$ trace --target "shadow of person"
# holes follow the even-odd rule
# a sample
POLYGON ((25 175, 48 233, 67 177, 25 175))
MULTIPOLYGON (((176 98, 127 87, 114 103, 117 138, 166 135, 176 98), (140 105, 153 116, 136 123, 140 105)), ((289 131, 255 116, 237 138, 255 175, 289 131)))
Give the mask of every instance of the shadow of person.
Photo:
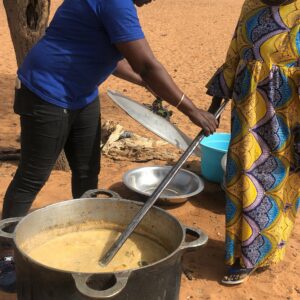
POLYGON ((207 245, 203 247, 198 250, 191 252, 185 254, 183 258, 183 269, 184 273, 189 275, 193 278, 200 279, 204 279, 210 281, 215 281, 220 282, 224 274, 225 270, 224 257, 225 249, 225 245, 224 241, 209 239, 207 245))
POLYGON ((119 194, 121 198, 127 199, 140 202, 144 202, 143 199, 143 197, 138 195, 138 194, 133 191, 132 191, 126 187, 123 183, 124 182, 117 182, 110 186, 109 189, 119 194))
POLYGON ((208 210, 217 214, 225 214, 225 194, 224 192, 221 188, 219 184, 213 183, 205 180, 205 187, 203 191, 199 194, 189 199, 190 203, 195 206, 203 209, 208 210))
POLYGON ((192 160, 194 161, 189 161, 183 166, 188 170, 193 172, 199 176, 204 182, 205 186, 204 191, 197 195, 189 199, 190 203, 195 206, 211 211, 218 214, 224 214, 225 210, 225 194, 221 187, 220 183, 214 183, 207 180, 202 177, 200 164, 199 160, 192 160))

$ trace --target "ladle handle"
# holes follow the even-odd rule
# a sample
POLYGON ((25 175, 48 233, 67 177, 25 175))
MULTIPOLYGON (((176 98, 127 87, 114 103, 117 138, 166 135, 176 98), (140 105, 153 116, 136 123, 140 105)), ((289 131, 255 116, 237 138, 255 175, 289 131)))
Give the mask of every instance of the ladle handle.
POLYGON ((77 288, 80 293, 85 296, 89 298, 100 299, 110 299, 115 296, 119 294, 125 287, 128 281, 131 272, 122 272, 124 273, 102 274, 104 275, 96 274, 87 274, 73 273, 72 276, 75 282, 77 288), (101 288, 95 289, 88 285, 89 280, 95 281, 96 286, 98 281, 100 287, 101 285, 101 281, 106 281, 106 285, 105 282, 102 291, 101 288), (107 279, 107 276, 111 276, 111 278, 107 279), (95 275, 95 279, 91 278, 95 275), (101 275, 103 277, 101 280, 101 275))
POLYGON ((111 190, 105 189, 92 189, 94 190, 89 190, 84 193, 81 197, 82 198, 95 198, 100 195, 106 195, 110 197, 111 198, 115 198, 119 199, 121 198, 119 194, 111 190))
MULTIPOLYGON (((135 229, 155 203, 165 189, 170 183, 187 160, 192 154, 204 137, 204 133, 202 129, 201 131, 196 137, 185 151, 176 164, 175 164, 167 175, 158 186, 153 193, 146 202, 143 207, 139 210, 135 216, 132 221, 125 230, 119 237, 115 243, 111 247, 104 255, 102 258, 100 258, 99 264, 103 266, 107 265, 113 258, 135 229)), ((224 110, 230 99, 225 99, 221 106, 219 108, 214 115, 217 120, 224 110)))
POLYGON ((1 238, 12 239, 14 238, 15 234, 14 232, 10 233, 9 232, 5 232, 3 229, 7 228, 8 226, 19 222, 24 217, 17 217, 13 218, 10 218, 4 219, 0 221, 0 236, 1 238))

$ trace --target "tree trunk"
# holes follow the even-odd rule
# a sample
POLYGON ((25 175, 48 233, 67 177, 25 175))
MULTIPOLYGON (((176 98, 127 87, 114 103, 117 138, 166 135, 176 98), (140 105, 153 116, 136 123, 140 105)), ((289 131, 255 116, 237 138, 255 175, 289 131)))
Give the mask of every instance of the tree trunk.
MULTIPOLYGON (((18 68, 21 65, 25 57, 29 51, 34 45, 43 35, 48 23, 50 7, 50 0, 3 0, 4 6, 6 11, 8 23, 15 51, 18 68)), ((69 165, 63 152, 58 159, 55 169, 65 170, 69 170, 69 165)))
POLYGON ((48 22, 50 7, 50 0, 3 0, 4 5, 6 12, 10 31, 16 55, 17 65, 20 66, 28 52, 32 47, 41 37, 44 33, 48 22))

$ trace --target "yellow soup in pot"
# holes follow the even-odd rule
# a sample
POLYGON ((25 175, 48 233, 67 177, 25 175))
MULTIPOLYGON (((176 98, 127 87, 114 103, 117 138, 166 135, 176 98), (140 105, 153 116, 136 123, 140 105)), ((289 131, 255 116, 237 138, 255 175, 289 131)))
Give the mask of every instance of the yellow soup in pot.
POLYGON ((111 229, 89 228, 89 229, 77 231, 68 230, 65 234, 60 233, 56 235, 50 231, 45 234, 40 234, 26 241, 21 247, 31 258, 40 263, 47 266, 67 271, 92 273, 103 272, 112 272, 137 268, 153 263, 166 257, 169 253, 162 245, 143 235, 133 233, 114 258, 107 266, 103 267, 99 265, 98 261, 110 247, 120 234, 120 231, 111 229))

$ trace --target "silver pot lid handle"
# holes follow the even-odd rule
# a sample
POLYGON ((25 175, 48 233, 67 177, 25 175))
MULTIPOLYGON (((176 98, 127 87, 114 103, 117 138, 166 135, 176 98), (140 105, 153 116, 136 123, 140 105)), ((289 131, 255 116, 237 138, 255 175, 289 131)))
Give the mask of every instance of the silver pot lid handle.
POLYGON ((110 299, 120 293, 125 287, 128 281, 131 272, 124 272, 122 273, 100 274, 89 274, 73 273, 72 275, 75 282, 77 288, 79 292, 85 296, 92 298, 99 299, 110 299), (98 289, 90 287, 88 284, 91 279, 95 281, 95 285, 100 287, 98 289), (103 286, 103 290, 100 289, 101 284, 97 285, 97 281, 106 281, 105 286, 103 286), (95 279, 91 278, 95 275, 95 279), (99 279, 96 279, 98 275, 99 279))

